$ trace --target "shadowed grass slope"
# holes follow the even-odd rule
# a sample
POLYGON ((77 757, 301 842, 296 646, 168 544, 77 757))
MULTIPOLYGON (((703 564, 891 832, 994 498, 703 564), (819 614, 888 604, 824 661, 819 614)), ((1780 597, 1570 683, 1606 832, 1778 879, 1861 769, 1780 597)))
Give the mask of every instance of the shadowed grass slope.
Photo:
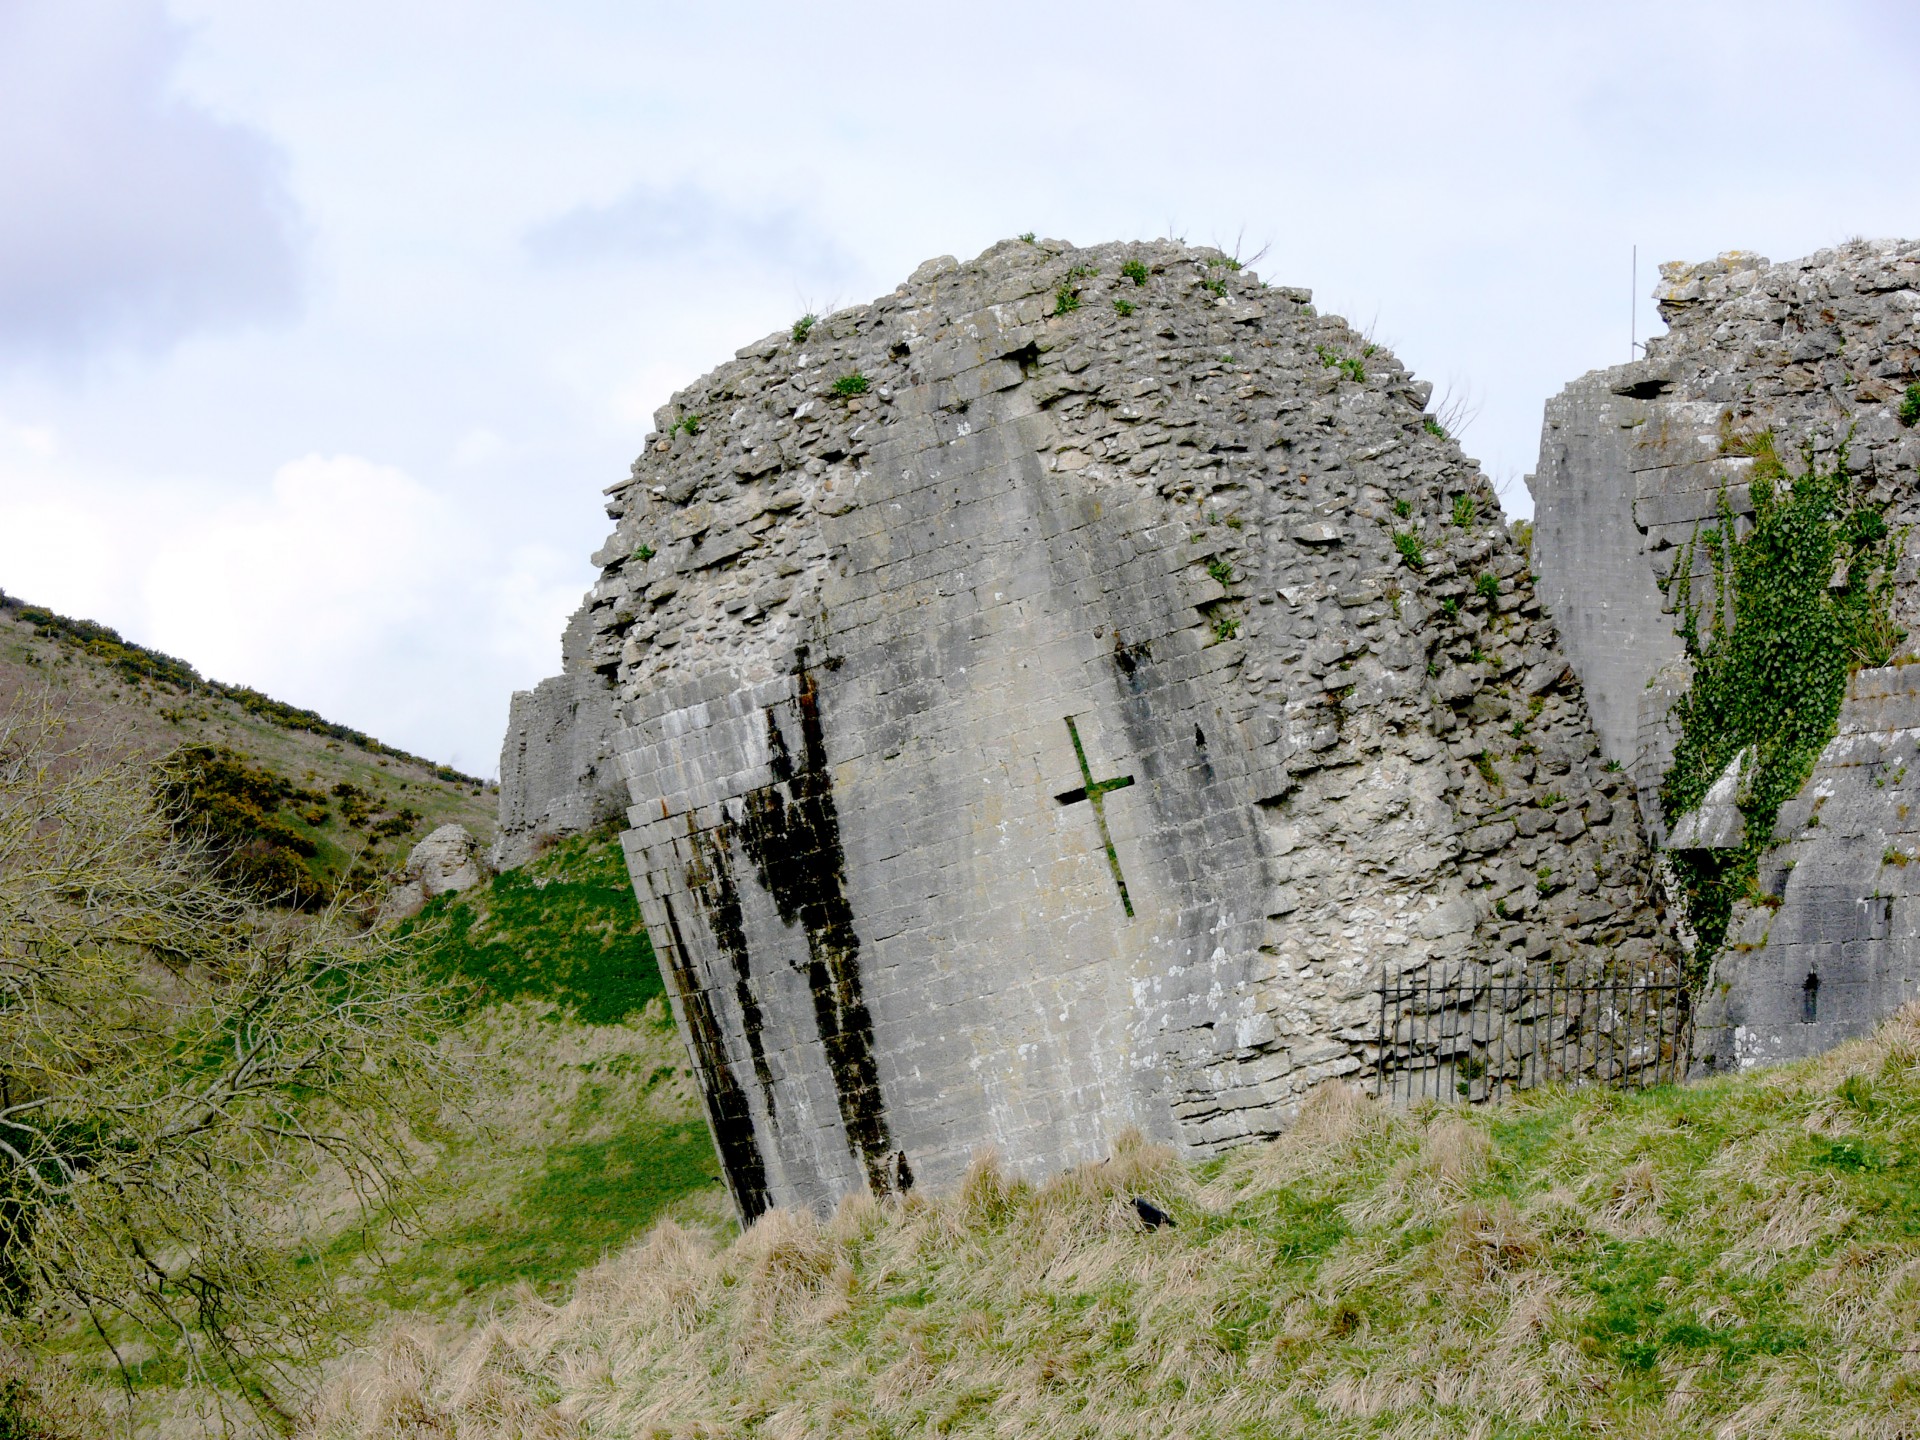
MULTIPOLYGON (((465 1306, 520 1282, 550 1291, 633 1238, 664 1213, 712 1220, 721 1208, 717 1162, 616 840, 604 834, 567 840, 528 866, 495 877, 481 889, 438 899, 403 931, 445 983, 466 987, 472 1003, 465 1029, 485 1078, 486 1108, 472 1137, 449 1147, 396 1227, 381 1264, 365 1271, 382 1303, 398 1308, 465 1306)), ((331 1254, 335 1264, 349 1258, 354 1238, 342 1235, 331 1254)))
POLYGON ((1289 1136, 1200 1167, 1123 1136, 1109 1159, 1030 1186, 981 1159, 955 1194, 888 1204, 851 1199, 826 1223, 774 1211, 729 1244, 662 1222, 647 1239, 581 1277, 565 1304, 528 1303, 464 1335, 404 1328, 336 1380, 308 1427, 313 1436, 848 1436, 971 1435, 1075 1437, 1735 1435, 1912 1436, 1920 1416, 1920 1009, 1909 1008, 1871 1039, 1788 1069, 1641 1094, 1548 1091, 1500 1108, 1391 1110, 1338 1085, 1318 1091, 1289 1136), (1178 1228, 1144 1231, 1128 1202, 1149 1195, 1178 1217, 1178 1228))

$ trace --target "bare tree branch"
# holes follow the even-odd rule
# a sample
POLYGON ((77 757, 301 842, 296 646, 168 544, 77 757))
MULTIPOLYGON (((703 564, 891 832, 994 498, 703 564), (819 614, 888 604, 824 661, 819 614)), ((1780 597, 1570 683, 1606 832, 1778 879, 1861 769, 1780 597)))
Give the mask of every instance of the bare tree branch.
POLYGON ((106 1338, 114 1325, 141 1329, 174 1352, 199 1383, 235 1387, 269 1418, 285 1415, 267 1376, 324 1334, 328 1298, 300 1277, 289 1202, 324 1172, 344 1179, 365 1212, 391 1196, 413 1166, 412 1136, 431 1126, 464 1077, 435 1038, 449 1028, 447 1001, 390 942, 355 929, 338 905, 315 915, 267 910, 229 884, 205 838, 180 834, 158 803, 153 771, 92 746, 66 744, 55 703, 43 694, 0 714, 0 1289, 19 1339, 36 1323, 83 1315, 106 1338))

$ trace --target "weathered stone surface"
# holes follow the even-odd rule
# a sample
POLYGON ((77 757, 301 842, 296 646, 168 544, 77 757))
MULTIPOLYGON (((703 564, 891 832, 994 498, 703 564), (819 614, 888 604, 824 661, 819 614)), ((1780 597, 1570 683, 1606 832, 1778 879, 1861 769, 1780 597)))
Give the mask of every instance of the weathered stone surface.
POLYGON ((475 837, 463 824, 449 823, 435 829, 413 847, 399 873, 398 881, 384 899, 378 919, 381 924, 407 918, 419 913, 427 901, 443 894, 460 892, 480 883, 486 870, 475 837))
MULTIPOLYGON (((1723 500, 1737 518, 1752 512, 1744 477, 1753 462, 1731 451, 1726 437, 1773 430, 1777 452, 1793 471, 1804 446, 1828 464, 1844 442, 1849 466, 1893 525, 1920 522, 1920 437, 1897 414, 1905 387, 1920 377, 1920 242, 1858 241, 1783 265, 1737 251, 1701 265, 1665 265, 1658 298, 1670 332, 1649 342, 1647 360, 1583 377, 1548 405, 1539 472, 1529 479, 1538 506, 1533 557, 1545 598, 1588 693, 1607 752, 1630 768, 1651 829, 1663 834, 1657 794, 1679 735, 1671 710, 1690 680, 1663 585, 1702 521, 1712 523, 1723 500)), ((1856 674, 1838 728, 1799 798, 1785 808, 1759 878, 1769 903, 1740 906, 1708 984, 1700 1032, 1706 1053, 1720 1064, 1748 1064, 1814 1053, 1864 1030, 1920 988, 1920 909, 1909 915, 1907 766, 1920 715, 1911 666, 1856 674)), ((1668 845, 1734 844, 1732 795, 1717 785, 1701 808, 1676 824, 1668 845)), ((1895 589, 1895 619, 1911 636, 1920 626, 1920 593, 1911 545, 1895 589)), ((1712 594, 1705 548, 1694 553, 1695 594, 1712 594)))
POLYGON ((1378 1063, 1382 980, 1458 961, 1659 952, 1644 843, 1625 778, 1605 772, 1583 702, 1482 474, 1422 421, 1428 388, 1300 291, 1266 286, 1215 252, 1162 243, 1086 248, 1007 241, 971 262, 932 261, 890 296, 751 347, 673 399, 608 508, 617 525, 579 633, 578 670, 608 679, 629 795, 626 855, 705 1094, 725 1169, 743 1211, 956 1178, 982 1145, 1032 1174, 1100 1155, 1123 1125, 1201 1154, 1284 1129, 1310 1085, 1378 1063))
POLYGON ((1739 752, 1716 779, 1694 809, 1676 817, 1666 844, 1668 850, 1705 849, 1733 849, 1742 846, 1746 839, 1746 821, 1739 806, 1752 760, 1751 747, 1739 752))
POLYGON ((1763 858, 1759 888, 1778 902, 1740 908, 1717 963, 1709 998, 1711 1052, 1720 1066, 1743 1066, 1811 1054, 1865 1032, 1893 1009, 1920 994, 1920 803, 1920 666, 1904 665, 1857 672, 1841 714, 1838 733, 1823 752, 1807 787, 1782 810, 1774 833, 1778 846, 1763 858))
POLYGON ((450 823, 438 827, 412 848, 406 861, 405 873, 418 881, 427 898, 463 891, 481 882, 483 868, 474 836, 462 824, 450 823))
POLYGON ((1547 403, 1538 471, 1527 479, 1535 500, 1532 555, 1541 600, 1557 626, 1564 651, 1583 680, 1597 736, 1607 758, 1633 769, 1640 758, 1642 698, 1654 673, 1683 654, 1661 592, 1651 584, 1647 539, 1635 519, 1633 478, 1651 402, 1619 393, 1611 370, 1585 376, 1547 403))
POLYGON ((604 678, 590 671, 575 671, 544 681, 532 691, 514 693, 501 760, 500 827, 487 859, 495 870, 513 869, 531 859, 543 842, 583 831, 621 816, 629 799, 613 748, 615 728, 613 696, 604 678))

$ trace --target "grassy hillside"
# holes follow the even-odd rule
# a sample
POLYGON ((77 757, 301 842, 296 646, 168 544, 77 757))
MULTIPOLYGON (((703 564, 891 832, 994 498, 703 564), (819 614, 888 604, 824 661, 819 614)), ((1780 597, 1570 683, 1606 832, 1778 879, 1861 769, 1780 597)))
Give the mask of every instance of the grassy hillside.
POLYGON ((851 1200, 826 1224, 775 1212, 729 1244, 670 1223, 582 1277, 563 1304, 524 1302, 491 1324, 457 1333, 404 1326, 338 1378, 308 1431, 313 1436, 1057 1436, 1914 1436, 1920 1425, 1920 1010, 1910 1008, 1871 1039, 1790 1069, 1638 1094, 1549 1092, 1486 1110, 1435 1106, 1397 1113, 1342 1087, 1320 1090, 1289 1136, 1201 1167, 1125 1138, 1109 1160, 1030 1187, 983 1160, 956 1194, 887 1205, 851 1200), (1132 1215, 1131 1196, 1147 1195, 1176 1215, 1178 1227, 1147 1232, 1132 1215))
MULTIPOLYGON (((469 893, 435 900, 397 938, 464 1007, 447 1049, 468 1058, 475 1084, 468 1108, 411 1141, 418 1177, 366 1226, 345 1183, 315 1190, 292 1225, 306 1237, 294 1262, 308 1280, 307 1299, 352 1334, 367 1334, 404 1316, 461 1326, 518 1294, 563 1296, 575 1276, 626 1246, 660 1217, 719 1232, 730 1224, 713 1150, 616 841, 605 833, 573 840, 469 893)), ((453 820, 490 839, 496 794, 483 783, 242 687, 207 682, 185 663, 129 643, 110 630, 0 597, 0 706, 46 689, 70 738, 148 757, 169 806, 221 845, 235 877, 263 894, 311 903, 362 890, 377 899, 384 876, 422 834, 453 820)), ((78 1324, 46 1337, 51 1368, 0 1354, 0 1436, 101 1434, 101 1410, 80 1421, 88 1394, 114 1415, 123 1377, 95 1334, 78 1324), (27 1374, 52 1408, 40 1428, 27 1424, 27 1374)), ((179 1347, 104 1316, 132 1384, 141 1434, 197 1435, 219 1426, 210 1398, 184 1389, 179 1347)))
MULTIPOLYGON (((400 939, 463 1004, 462 1024, 446 1044, 470 1059, 476 1088, 465 1112, 447 1115, 441 1133, 417 1138, 417 1180, 366 1225, 357 1223, 350 1193, 323 1187, 307 1198, 300 1267, 348 1341, 411 1323, 468 1327, 515 1300, 564 1298, 577 1275, 630 1245, 659 1219, 721 1235, 732 1226, 714 1152, 616 840, 604 833, 563 842, 532 863, 462 895, 440 897, 402 928, 400 939)), ((120 1327, 113 1335, 131 1369, 142 1435, 188 1436, 218 1430, 208 1397, 183 1390, 177 1351, 120 1327)), ((69 1375, 108 1407, 120 1379, 110 1357, 86 1330, 76 1327, 54 1341, 69 1375)), ((50 1433, 64 1437, 95 1433, 83 1424, 50 1433)), ((6 1396, 0 1392, 0 1440, 6 1438, 6 1396)))
POLYGON ((107 627, 59 615, 0 593, 0 707, 42 686, 51 687, 74 737, 99 740, 155 758, 180 751, 173 770, 174 799, 190 802, 196 823, 210 826, 236 856, 236 871, 266 892, 294 892, 305 902, 327 898, 342 889, 373 889, 413 843, 440 824, 458 820, 484 840, 491 838, 497 807, 496 794, 482 782, 255 691, 204 679, 186 662, 127 642, 107 627))
POLYGON ((367 1311, 419 1310, 443 1317, 488 1309, 504 1291, 524 1285, 549 1296, 561 1294, 577 1273, 627 1244, 664 1213, 698 1224, 721 1223, 726 1207, 713 1148, 617 842, 603 834, 567 840, 525 868, 496 877, 481 890, 435 900, 406 930, 447 985, 464 988, 471 1004, 461 1043, 472 1048, 482 1082, 474 1121, 436 1155, 419 1191, 395 1214, 378 1259, 360 1253, 352 1233, 337 1235, 322 1257, 347 1287, 367 1297, 367 1311))

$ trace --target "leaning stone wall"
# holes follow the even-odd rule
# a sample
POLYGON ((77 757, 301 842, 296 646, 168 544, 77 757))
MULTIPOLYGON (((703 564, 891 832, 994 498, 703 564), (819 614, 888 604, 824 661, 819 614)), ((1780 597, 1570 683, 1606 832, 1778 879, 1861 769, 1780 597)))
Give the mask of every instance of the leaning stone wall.
MULTIPOLYGON (((1534 560, 1548 604, 1589 693, 1607 750, 1631 768, 1649 823, 1665 838, 1657 795, 1677 737, 1668 715, 1689 680, 1664 584, 1700 524, 1713 524, 1722 494, 1738 517, 1752 513, 1745 480, 1753 460, 1729 452, 1728 437, 1771 429, 1790 473, 1808 444, 1825 464, 1846 444, 1849 466, 1893 525, 1920 521, 1920 434, 1898 418, 1905 387, 1920 377, 1920 243, 1858 241, 1782 265, 1739 251, 1701 265, 1666 265, 1657 295, 1669 332, 1649 342, 1646 359, 1583 377, 1548 404, 1538 473, 1528 479, 1537 505, 1534 560)), ((1747 1064, 1816 1052, 1867 1029, 1895 1005, 1920 993, 1920 870, 1906 858, 1920 852, 1913 819, 1912 757, 1920 737, 1920 674, 1899 664, 1855 675, 1836 735, 1798 800, 1783 808, 1758 886, 1779 904, 1742 907, 1714 966, 1704 1033, 1719 1064, 1747 1064)), ((1897 621, 1912 635, 1920 632, 1920 598, 1911 543, 1894 595, 1897 621)), ((1696 594, 1712 592, 1707 549, 1694 551, 1696 594)))
POLYGON ((1197 1155, 1279 1131, 1311 1084, 1378 1065, 1382 980, 1441 967, 1486 976, 1559 961, 1653 968, 1662 958, 1637 812, 1625 777, 1605 768, 1579 691, 1484 477, 1423 415, 1428 388, 1300 291, 1267 286, 1217 253, 1164 243, 1086 248, 1005 241, 969 264, 934 260, 888 297, 759 342, 675 397, 608 509, 616 522, 582 632, 581 665, 612 687, 630 806, 626 853, 742 1211, 951 1179, 986 1145, 1029 1174, 1097 1156, 1126 1124, 1197 1155))

